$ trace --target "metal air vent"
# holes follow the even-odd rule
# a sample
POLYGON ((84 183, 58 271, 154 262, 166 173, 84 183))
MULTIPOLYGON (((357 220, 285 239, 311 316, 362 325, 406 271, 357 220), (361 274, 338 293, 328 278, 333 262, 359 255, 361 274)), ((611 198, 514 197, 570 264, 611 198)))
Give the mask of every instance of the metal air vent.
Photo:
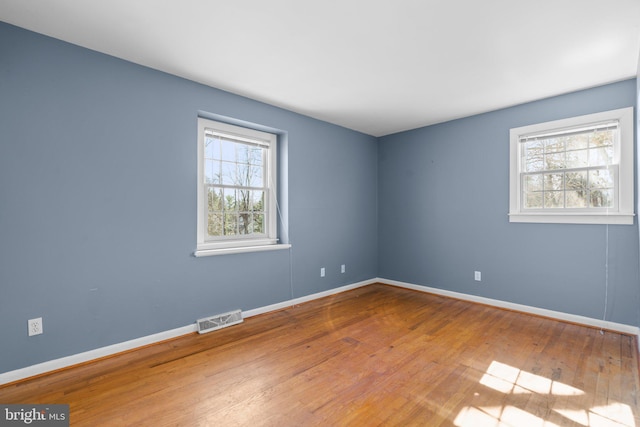
POLYGON ((197 320, 198 333, 202 334, 203 333, 209 332, 243 322, 243 319, 241 310, 237 310, 229 312, 197 320))

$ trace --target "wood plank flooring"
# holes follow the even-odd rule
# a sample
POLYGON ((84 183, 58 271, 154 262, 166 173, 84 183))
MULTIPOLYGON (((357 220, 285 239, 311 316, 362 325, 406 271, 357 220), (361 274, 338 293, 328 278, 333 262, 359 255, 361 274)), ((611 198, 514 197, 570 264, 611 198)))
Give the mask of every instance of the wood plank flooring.
POLYGON ((0 403, 69 403, 71 426, 415 426, 615 426, 640 427, 638 359, 636 337, 599 330, 394 287, 376 284, 245 320, 242 324, 203 335, 190 335, 33 379, 0 387, 0 403))

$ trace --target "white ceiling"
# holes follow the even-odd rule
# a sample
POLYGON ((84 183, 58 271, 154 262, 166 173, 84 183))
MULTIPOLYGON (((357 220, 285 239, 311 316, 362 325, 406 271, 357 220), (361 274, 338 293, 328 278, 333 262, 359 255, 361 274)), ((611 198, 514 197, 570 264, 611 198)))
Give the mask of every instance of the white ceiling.
POLYGON ((104 53, 376 136, 393 133, 629 78, 636 76, 640 49, 640 0, 318 0, 0 0, 0 20, 104 53))

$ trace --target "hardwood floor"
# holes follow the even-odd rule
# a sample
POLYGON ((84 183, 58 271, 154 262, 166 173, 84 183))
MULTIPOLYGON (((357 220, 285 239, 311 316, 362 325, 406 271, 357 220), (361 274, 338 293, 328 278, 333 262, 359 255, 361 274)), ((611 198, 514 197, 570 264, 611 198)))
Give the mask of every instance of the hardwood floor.
POLYGON ((68 403, 72 426, 302 426, 387 425, 408 426, 640 426, 637 344, 635 337, 580 326, 380 284, 376 284, 283 310, 250 318, 242 324, 203 335, 194 334, 30 380, 0 387, 0 403, 68 403))

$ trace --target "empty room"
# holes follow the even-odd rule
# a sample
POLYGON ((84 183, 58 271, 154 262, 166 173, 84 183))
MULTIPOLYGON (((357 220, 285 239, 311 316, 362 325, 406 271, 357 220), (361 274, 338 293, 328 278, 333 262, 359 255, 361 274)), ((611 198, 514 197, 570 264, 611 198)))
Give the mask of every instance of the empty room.
POLYGON ((640 235, 638 225, 637 120, 640 43, 640 2, 634 0, 503 1, 303 1, 1 0, 0 5, 0 425, 95 426, 610 426, 639 427, 640 235))

